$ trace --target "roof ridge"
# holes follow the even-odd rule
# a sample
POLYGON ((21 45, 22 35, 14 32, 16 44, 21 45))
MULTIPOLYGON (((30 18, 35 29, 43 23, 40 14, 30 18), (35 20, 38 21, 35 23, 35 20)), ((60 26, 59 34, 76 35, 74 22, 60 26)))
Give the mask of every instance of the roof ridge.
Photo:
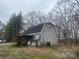
POLYGON ((55 25, 50 22, 45 22, 47 23, 41 23, 37 25, 30 27, 25 31, 24 32, 23 34, 25 35, 28 34, 41 32, 45 24, 50 24, 54 26, 55 25))

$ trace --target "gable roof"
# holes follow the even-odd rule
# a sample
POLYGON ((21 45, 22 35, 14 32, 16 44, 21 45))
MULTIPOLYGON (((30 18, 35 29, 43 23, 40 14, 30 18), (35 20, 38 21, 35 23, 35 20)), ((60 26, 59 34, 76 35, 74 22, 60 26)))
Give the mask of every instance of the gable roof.
POLYGON ((23 34, 23 35, 34 34, 32 33, 37 33, 41 32, 44 25, 45 24, 52 24, 50 25, 55 26, 51 23, 41 23, 43 24, 39 24, 29 28, 27 29, 29 30, 25 30, 23 34))
POLYGON ((41 23, 43 24, 39 24, 32 27, 28 28, 28 30, 25 30, 23 34, 24 35, 35 33, 41 32, 42 29, 44 24, 46 23, 41 23))

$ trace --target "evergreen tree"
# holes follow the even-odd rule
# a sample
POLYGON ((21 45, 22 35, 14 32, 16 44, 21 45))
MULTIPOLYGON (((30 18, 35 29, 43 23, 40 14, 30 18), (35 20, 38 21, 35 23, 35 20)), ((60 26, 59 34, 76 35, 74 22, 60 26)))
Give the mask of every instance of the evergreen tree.
POLYGON ((22 26, 22 14, 20 12, 18 15, 14 14, 11 16, 10 20, 6 26, 5 31, 5 36, 8 42, 12 41, 16 41, 18 35, 20 30, 21 30, 22 26))

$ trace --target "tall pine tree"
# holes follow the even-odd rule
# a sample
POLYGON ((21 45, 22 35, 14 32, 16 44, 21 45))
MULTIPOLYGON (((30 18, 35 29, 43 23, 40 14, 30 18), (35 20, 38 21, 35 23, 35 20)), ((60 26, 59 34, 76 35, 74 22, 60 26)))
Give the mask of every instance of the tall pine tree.
POLYGON ((18 35, 20 30, 22 29, 22 16, 21 11, 18 15, 14 14, 12 15, 7 25, 6 24, 5 32, 5 36, 8 42, 12 41, 16 41, 18 35))

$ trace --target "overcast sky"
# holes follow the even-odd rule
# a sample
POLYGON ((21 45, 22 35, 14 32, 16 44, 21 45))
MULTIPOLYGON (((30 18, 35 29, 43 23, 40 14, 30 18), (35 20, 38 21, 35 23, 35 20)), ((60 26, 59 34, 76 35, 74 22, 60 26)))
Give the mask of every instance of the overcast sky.
POLYGON ((28 14, 26 13, 34 10, 35 12, 35 10, 38 11, 39 11, 39 10, 44 12, 45 13, 49 12, 54 6, 56 4, 57 0, 0 0, 0 21, 4 22, 5 23, 6 23, 11 15, 11 14, 15 13, 19 13, 17 12, 22 11, 23 14, 28 14))

